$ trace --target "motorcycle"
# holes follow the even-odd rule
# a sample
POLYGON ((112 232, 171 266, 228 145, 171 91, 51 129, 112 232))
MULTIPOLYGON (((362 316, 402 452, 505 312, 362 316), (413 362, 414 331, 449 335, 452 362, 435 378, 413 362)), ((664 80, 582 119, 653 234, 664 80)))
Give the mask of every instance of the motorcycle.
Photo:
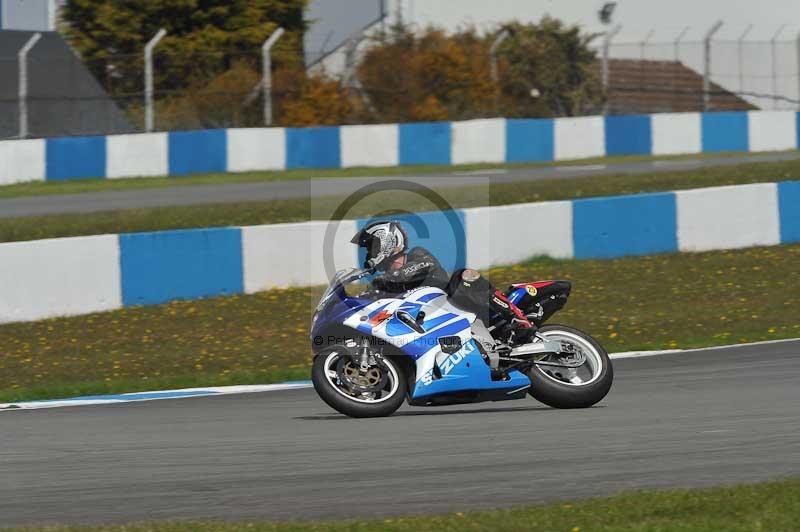
POLYGON ((570 326, 543 324, 566 303, 572 287, 568 281, 548 281, 513 284, 503 293, 527 315, 537 331, 530 337, 518 342, 510 324, 501 321, 486 324, 475 315, 453 305, 444 291, 434 287, 422 287, 394 296, 370 290, 355 291, 352 285, 375 272, 368 269, 348 269, 337 272, 321 298, 312 319, 311 335, 313 355, 312 383, 320 398, 338 412, 355 418, 388 416, 395 412, 405 399, 412 406, 429 406, 523 399, 528 395, 553 408, 587 408, 602 400, 610 390, 613 379, 613 369, 606 350, 589 335, 570 326))

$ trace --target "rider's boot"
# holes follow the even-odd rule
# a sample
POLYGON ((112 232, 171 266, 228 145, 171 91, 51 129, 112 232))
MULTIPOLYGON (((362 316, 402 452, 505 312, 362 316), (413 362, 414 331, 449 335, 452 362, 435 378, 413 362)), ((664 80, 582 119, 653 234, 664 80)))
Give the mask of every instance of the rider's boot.
POLYGON ((522 311, 501 292, 498 289, 491 298, 490 304, 494 310, 501 314, 510 325, 512 330, 514 343, 526 343, 532 337, 536 330, 535 326, 530 322, 522 311))

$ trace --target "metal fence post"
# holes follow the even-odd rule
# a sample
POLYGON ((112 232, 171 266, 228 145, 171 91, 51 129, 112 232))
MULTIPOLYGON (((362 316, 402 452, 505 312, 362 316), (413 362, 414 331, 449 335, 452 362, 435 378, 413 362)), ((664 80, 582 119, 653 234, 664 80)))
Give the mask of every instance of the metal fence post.
POLYGON ((342 78, 343 84, 347 90, 354 90, 362 100, 367 108, 373 116, 378 116, 378 112, 372 103, 370 98, 359 79, 357 70, 358 50, 361 44, 366 37, 363 28, 353 33, 349 38, 345 53, 345 69, 342 78))
POLYGON ((797 55, 798 67, 798 99, 800 102, 800 32, 798 32, 796 40, 797 55))
POLYGON ((710 100, 711 96, 710 92, 711 60, 711 40, 716 32, 723 26, 723 20, 718 20, 709 30, 706 34, 704 40, 704 65, 703 88, 703 112, 708 111, 710 106, 710 100))
POLYGON ((283 34, 285 30, 279 26, 262 45, 262 82, 264 122, 266 126, 271 126, 273 121, 272 96, 271 59, 270 51, 273 46, 283 34))
POLYGON ((502 29, 495 38, 490 48, 490 66, 491 76, 494 83, 498 83, 499 73, 498 75, 497 56, 497 51, 502 42, 510 36, 508 29, 502 29))
POLYGON ((365 38, 364 31, 363 29, 356 31, 349 36, 345 50, 345 67, 342 78, 344 85, 350 88, 350 86, 355 79, 355 84, 358 84, 357 75, 356 75, 358 55, 358 49, 365 38))
POLYGON ((622 25, 618 25, 609 32, 606 32, 603 43, 601 68, 602 66, 602 85, 604 93, 606 96, 606 100, 603 107, 603 114, 607 115, 609 110, 608 99, 609 75, 609 50, 612 39, 621 31, 622 25))
POLYGON ((744 83, 743 46, 744 40, 748 35, 752 29, 754 25, 749 24, 741 35, 737 41, 738 66, 739 82, 739 92, 742 93, 744 92, 744 83))
POLYGON ((777 57, 776 42, 780 35, 786 27, 785 23, 779 27, 770 42, 771 48, 772 85, 773 109, 777 109, 778 102, 777 95, 778 97, 777 78, 777 57))
POLYGON ((500 94, 498 66, 497 61, 497 51, 499 47, 510 35, 509 30, 504 28, 496 36, 490 48, 490 72, 492 81, 495 86, 494 101, 495 113, 499 112, 499 98, 500 94))
POLYGON ((147 132, 151 132, 154 128, 153 90, 153 73, 152 56, 153 50, 158 43, 167 33, 165 29, 161 28, 156 34, 145 46, 144 52, 145 72, 145 128, 147 132))
POLYGON ((28 69, 27 58, 28 54, 41 37, 41 33, 36 32, 28 40, 18 52, 18 93, 19 115, 19 137, 23 139, 27 137, 29 132, 27 100, 28 94, 28 69))
POLYGON ((655 29, 651 29, 646 35, 643 40, 639 43, 640 47, 640 58, 642 61, 645 60, 645 53, 646 47, 655 32, 655 29))
POLYGON ((680 43, 691 27, 687 26, 682 29, 679 35, 675 39, 673 44, 674 48, 674 56, 675 62, 679 62, 680 58, 680 43))

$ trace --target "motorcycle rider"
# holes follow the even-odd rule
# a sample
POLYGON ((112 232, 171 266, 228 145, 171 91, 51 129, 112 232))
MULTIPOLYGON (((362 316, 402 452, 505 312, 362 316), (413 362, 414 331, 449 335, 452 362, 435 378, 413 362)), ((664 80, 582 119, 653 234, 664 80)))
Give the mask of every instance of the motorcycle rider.
POLYGON ((384 274, 372 280, 372 289, 391 294, 397 294, 423 286, 431 286, 444 290, 454 304, 476 314, 488 326, 502 320, 509 324, 517 342, 526 341, 536 330, 522 311, 478 272, 471 269, 460 269, 450 276, 436 258, 425 248, 415 247, 409 250, 407 234, 398 221, 378 221, 368 225, 356 234, 350 242, 366 249, 365 268, 373 269, 384 274))

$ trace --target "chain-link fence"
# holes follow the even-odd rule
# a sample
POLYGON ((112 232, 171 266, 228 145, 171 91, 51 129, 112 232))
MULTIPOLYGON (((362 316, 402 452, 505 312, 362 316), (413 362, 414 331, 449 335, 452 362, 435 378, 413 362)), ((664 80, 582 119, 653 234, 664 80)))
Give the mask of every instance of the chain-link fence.
MULTIPOLYGON (((609 47, 609 74, 607 90, 610 113, 675 111, 772 110, 796 110, 800 105, 800 73, 798 69, 798 43, 794 41, 753 41, 709 40, 707 54, 705 41, 641 42, 611 43, 609 47), (706 72, 709 84, 704 86, 706 72)), ((602 54, 602 48, 598 46, 598 54, 602 54)))
MULTIPOLYGON (((0 138, 40 137, 124 133, 146 131, 146 97, 145 54, 113 55, 93 60, 80 59, 57 33, 0 32, 0 138)), ((265 125, 263 64, 264 56, 259 48, 249 52, 223 50, 215 53, 176 54, 168 48, 155 49, 152 55, 153 87, 152 105, 154 118, 153 131, 256 126, 265 125)), ((269 56, 277 68, 269 68, 273 84, 268 93, 273 96, 272 107, 281 110, 288 99, 296 99, 300 88, 298 81, 305 78, 300 56, 272 51, 269 56), (301 66, 286 69, 285 65, 301 66)), ((278 116, 274 123, 282 123, 278 116)))
MULTIPOLYGON (((269 51, 270 78, 263 78, 265 56, 261 50, 186 54, 176 54, 167 47, 154 49, 152 59, 153 71, 152 128, 147 128, 145 54, 114 55, 91 61, 81 60, 56 33, 44 34, 24 58, 19 55, 33 34, 24 32, 0 32, 0 138, 40 137, 239 127, 271 125, 294 126, 393 122, 418 119, 396 109, 422 109, 422 120, 455 120, 495 116, 554 116, 606 112, 611 114, 766 109, 797 109, 800 104, 800 82, 798 44, 793 41, 709 41, 676 42, 608 43, 607 76, 603 76, 603 40, 596 40, 597 60, 592 67, 598 81, 606 78, 605 98, 567 110, 556 100, 549 108, 517 105, 520 100, 503 100, 503 68, 495 82, 489 74, 489 58, 485 52, 486 75, 439 81, 440 86, 415 86, 418 91, 410 94, 401 69, 379 75, 392 77, 397 82, 359 76, 359 59, 370 45, 368 39, 361 43, 358 53, 346 54, 347 46, 334 58, 306 72, 301 52, 269 51), (427 97, 440 89, 446 83, 449 105, 436 107, 427 97), (25 80, 19 67, 26 65, 25 80)), ((523 93, 539 93, 525 86, 523 93)))
MULTIPOLYGON (((261 50, 186 54, 179 54, 167 47, 154 47, 152 54, 152 99, 148 98, 145 54, 113 55, 94 60, 80 60, 60 38, 49 47, 37 43, 24 60, 15 55, 25 45, 25 40, 4 47, 0 42, 0 68, 11 82, 4 91, 0 81, 0 117, 9 118, 0 124, 0 138, 42 137, 265 126, 303 126, 473 119, 500 116, 553 116, 598 113, 599 107, 593 103, 581 108, 583 96, 566 96, 567 87, 533 98, 531 87, 515 85, 507 68, 500 68, 499 80, 491 76, 489 50, 477 42, 453 55, 458 58, 450 63, 429 65, 423 60, 413 60, 416 70, 412 73, 386 59, 374 60, 369 68, 362 69, 366 51, 376 44, 375 38, 365 38, 349 43, 306 71, 302 53, 274 50, 265 56, 261 50), (24 85, 28 128, 22 128, 19 86, 24 85), (274 68, 268 68, 269 78, 264 78, 264 58, 269 58, 274 68), (27 66, 27 79, 22 80, 18 74, 23 61, 27 66), (153 123, 148 123, 148 105, 152 111, 153 123)), ((599 90, 586 91, 597 102, 599 90)), ((400 60, 402 52, 394 51, 393 60, 400 60)), ((55 36, 41 39, 53 41, 55 36)))

